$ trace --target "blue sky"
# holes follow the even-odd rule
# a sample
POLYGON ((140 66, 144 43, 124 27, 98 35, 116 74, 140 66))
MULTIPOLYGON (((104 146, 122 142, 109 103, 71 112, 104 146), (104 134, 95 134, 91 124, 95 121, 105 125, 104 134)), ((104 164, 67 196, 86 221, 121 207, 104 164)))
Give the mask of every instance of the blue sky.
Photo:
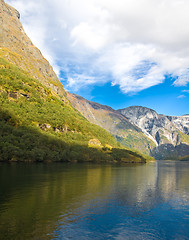
POLYGON ((16 8, 21 14, 21 21, 26 32, 33 42, 42 52, 46 59, 50 62, 66 90, 80 95, 90 100, 113 107, 115 109, 124 108, 133 105, 138 105, 152 108, 159 113, 170 115, 181 115, 189 113, 188 107, 189 99, 189 27, 189 0, 183 0, 89 0, 32 0, 28 1, 22 0, 7 0, 8 3, 16 8))
POLYGON ((81 89, 76 93, 89 100, 100 103, 104 105, 108 105, 115 109, 120 109, 135 105, 136 106, 144 106, 156 110, 158 113, 173 116, 180 116, 186 114, 189 112, 188 108, 189 104, 189 92, 181 92, 187 89, 184 87, 173 87, 171 79, 167 77, 164 83, 154 86, 139 92, 134 95, 129 95, 125 94, 120 91, 119 86, 113 86, 109 83, 101 86, 94 86, 89 89, 81 89))

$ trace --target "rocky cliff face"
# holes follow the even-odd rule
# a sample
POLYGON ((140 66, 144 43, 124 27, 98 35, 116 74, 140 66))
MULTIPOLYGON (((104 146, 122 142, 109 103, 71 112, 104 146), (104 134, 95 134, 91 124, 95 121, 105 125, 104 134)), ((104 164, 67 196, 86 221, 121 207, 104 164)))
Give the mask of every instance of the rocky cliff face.
POLYGON ((100 126, 105 129, 117 138, 117 140, 127 147, 133 149, 134 149, 146 154, 151 154, 155 146, 152 140, 147 136, 142 132, 142 130, 133 123, 132 123, 123 115, 111 108, 110 107, 93 102, 87 100, 77 95, 68 93, 67 96, 73 106, 84 116, 91 122, 95 124, 100 126))
POLYGON ((124 109, 118 110, 118 112, 128 118, 130 122, 131 122, 138 126, 142 130, 144 134, 152 139, 156 145, 152 153, 153 156, 160 159, 167 158, 176 158, 180 156, 184 156, 189 154, 189 116, 183 116, 175 117, 158 114, 153 110, 151 109, 139 106, 134 106, 124 109))
POLYGON ((48 62, 42 55, 40 51, 36 48, 28 37, 25 33, 19 19, 20 15, 18 11, 4 2, 4 0, 0 0, 0 55, 9 61, 15 64, 24 70, 28 72, 30 76, 35 78, 39 80, 46 86, 52 89, 53 93, 65 99, 65 92, 62 85, 59 81, 57 77, 52 68, 48 62))
POLYGON ((167 116, 167 117, 171 123, 172 122, 175 125, 177 129, 178 129, 182 132, 188 135, 189 135, 189 115, 186 115, 182 116, 167 116))

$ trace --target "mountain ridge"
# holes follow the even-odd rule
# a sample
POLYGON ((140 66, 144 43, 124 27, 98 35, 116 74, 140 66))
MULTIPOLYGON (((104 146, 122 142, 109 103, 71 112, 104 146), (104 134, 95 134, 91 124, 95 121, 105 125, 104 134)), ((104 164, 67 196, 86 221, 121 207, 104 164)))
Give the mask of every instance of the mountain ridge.
POLYGON ((146 107, 140 106, 133 106, 122 109, 115 110, 109 107, 99 104, 98 105, 98 114, 96 109, 94 109, 94 102, 89 101, 74 94, 68 94, 68 98, 73 106, 79 111, 90 121, 102 127, 108 131, 112 134, 124 145, 131 148, 142 152, 150 155, 158 159, 170 159, 182 157, 189 154, 189 116, 167 116, 163 114, 159 114, 154 110, 146 107), (116 118, 122 119, 122 130, 125 134, 124 136, 119 130, 119 122, 112 119, 110 124, 109 116, 112 112, 116 118), (131 129, 136 130, 132 134, 132 138, 128 133, 131 129), (103 109, 109 110, 107 114, 102 113, 103 109), (114 126, 110 129, 107 124, 109 120, 109 125, 114 126), (145 149, 139 146, 142 144, 145 144, 145 149), (142 140, 136 141, 136 136, 142 140), (92 120, 91 114, 95 115, 92 120), (133 144, 137 141, 137 145, 133 144), (128 146, 128 142, 132 143, 128 146), (129 138, 133 139, 130 142, 129 138), (123 122, 123 116, 125 117, 123 122), (136 135, 140 133, 140 135, 136 135))

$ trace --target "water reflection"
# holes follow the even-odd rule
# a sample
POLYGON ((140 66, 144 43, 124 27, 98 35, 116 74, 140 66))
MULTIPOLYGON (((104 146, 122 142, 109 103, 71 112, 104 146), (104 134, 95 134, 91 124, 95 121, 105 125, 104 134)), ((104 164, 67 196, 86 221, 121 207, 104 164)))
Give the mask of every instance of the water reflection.
POLYGON ((0 164, 0 239, 90 239, 188 239, 189 233, 189 186, 188 182, 189 163, 185 162, 172 162, 166 161, 140 165, 103 165, 79 164, 0 164))

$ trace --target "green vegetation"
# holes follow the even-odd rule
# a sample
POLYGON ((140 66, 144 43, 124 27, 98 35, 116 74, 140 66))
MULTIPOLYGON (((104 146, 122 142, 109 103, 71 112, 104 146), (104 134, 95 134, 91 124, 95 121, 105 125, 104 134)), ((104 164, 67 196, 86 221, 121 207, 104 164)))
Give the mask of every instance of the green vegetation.
POLYGON ((41 84, 38 80, 32 78, 25 72, 2 58, 0 58, 0 100, 1 104, 0 115, 0 161, 115 161, 126 161, 145 162, 145 158, 139 154, 125 149, 119 149, 119 145, 113 136, 98 126, 90 123, 77 111, 69 104, 65 103, 61 98, 55 96, 50 89, 41 84), (101 143, 103 147, 89 147, 88 143, 90 139, 98 139, 101 143), (110 145, 114 148, 106 150, 106 144, 110 145))
POLYGON ((128 133, 128 135, 124 137, 115 136, 118 142, 119 142, 126 147, 133 150, 133 151, 137 151, 137 149, 144 154, 149 156, 151 153, 152 149, 156 148, 155 147, 155 145, 149 138, 149 140, 140 132, 135 132, 135 136, 132 132, 132 134, 128 133))
POLYGON ((184 143, 189 144, 189 135, 185 134, 181 132, 179 132, 178 136, 180 141, 182 141, 184 143))

